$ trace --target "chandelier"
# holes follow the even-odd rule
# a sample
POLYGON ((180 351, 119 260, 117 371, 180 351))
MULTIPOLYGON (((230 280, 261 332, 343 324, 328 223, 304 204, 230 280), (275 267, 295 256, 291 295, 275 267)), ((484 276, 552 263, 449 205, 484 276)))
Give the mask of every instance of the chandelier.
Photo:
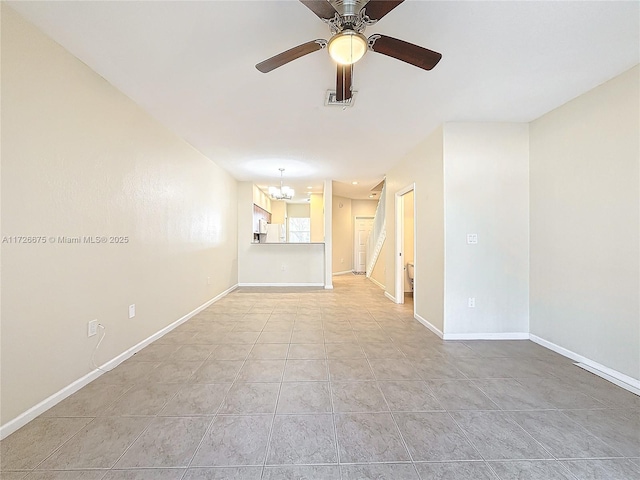
POLYGON ((269 194, 272 199, 279 200, 288 200, 292 199, 295 194, 294 190, 287 186, 283 186, 283 176, 284 168, 279 168, 280 174, 280 187, 269 187, 269 194))

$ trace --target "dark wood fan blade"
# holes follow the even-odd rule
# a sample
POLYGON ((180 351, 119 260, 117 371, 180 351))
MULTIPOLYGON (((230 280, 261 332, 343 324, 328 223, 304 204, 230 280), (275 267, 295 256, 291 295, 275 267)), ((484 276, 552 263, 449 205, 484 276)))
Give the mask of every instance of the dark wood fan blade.
POLYGON ((365 6, 365 11, 371 20, 379 20, 404 1, 405 0, 397 0, 393 1, 389 0, 370 0, 365 6))
POLYGON ((264 61, 257 64, 256 68, 263 73, 267 73, 298 58, 324 48, 327 43, 325 40, 315 40, 295 47, 272 57, 264 61))
POLYGON ((443 56, 439 53, 392 37, 376 34, 369 37, 369 47, 372 51, 392 57, 426 70, 432 70, 443 56))
POLYGON ((352 82, 353 64, 349 65, 344 65, 338 64, 337 69, 336 100, 341 102, 348 100, 352 97, 351 86, 352 88, 352 82))
POLYGON ((324 19, 330 19, 334 17, 337 12, 331 4, 326 0, 301 0, 299 1, 316 14, 319 18, 324 19))

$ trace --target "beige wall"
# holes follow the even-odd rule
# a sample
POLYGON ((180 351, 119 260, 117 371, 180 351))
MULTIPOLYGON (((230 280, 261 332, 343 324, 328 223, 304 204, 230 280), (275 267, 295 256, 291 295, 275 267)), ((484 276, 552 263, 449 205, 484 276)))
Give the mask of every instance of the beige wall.
POLYGON ((308 202, 303 204, 287 204, 287 217, 308 218, 310 217, 310 206, 308 202))
POLYGON ((453 338, 460 336, 515 334, 526 335, 528 326, 528 124, 475 124, 447 124, 433 133, 390 171, 387 177, 387 200, 386 291, 395 298, 395 264, 397 248, 395 244, 395 193, 415 183, 415 208, 414 297, 416 314, 440 332, 453 338), (473 247, 466 244, 466 233, 478 233, 480 243, 473 247), (467 297, 476 297, 476 309, 467 308, 467 297))
POLYGON ((415 226, 416 232, 415 267, 415 285, 414 298, 416 314, 442 333, 444 314, 444 205, 443 132, 442 128, 438 128, 398 163, 394 167, 387 175, 386 230, 386 239, 384 248, 386 273, 384 285, 388 294, 395 297, 395 262, 397 249, 395 243, 395 193, 415 182, 415 226))
MULTIPOLYGON (((209 160, 169 132, 98 75, 3 5, 2 10, 2 234, 52 237, 94 235, 129 237, 127 244, 2 244, 2 269, 1 420, 2 425, 93 370, 89 359, 99 336, 87 338, 87 322, 95 318, 106 326, 106 336, 95 359, 102 365, 237 283, 236 181, 209 160), (136 318, 128 319, 128 305, 136 303, 136 318)), ((251 212, 247 214, 250 229, 251 212)))
POLYGON ((285 201, 277 200, 271 200, 271 215, 272 213, 271 222, 273 224, 286 224, 287 214, 287 205, 285 201))
POLYGON ((310 199, 310 218, 311 238, 311 242, 324 242, 324 221, 323 198, 323 194, 311 194, 310 199))
POLYGON ((338 196, 333 196, 332 238, 333 242, 332 272, 336 273, 340 272, 351 271, 353 267, 353 232, 351 199, 338 196))
POLYGON ((531 277, 530 281, 531 333, 552 343, 638 380, 640 375, 639 188, 640 70, 638 66, 545 115, 531 124, 531 277))
POLYGON ((368 217, 366 216, 372 217, 375 215, 378 202, 377 200, 364 200, 352 199, 351 202, 352 215, 354 218, 359 216, 368 217))
POLYGON ((529 194, 528 190, 529 154, 529 124, 507 123, 447 123, 444 128, 445 228, 446 232, 445 253, 446 276, 445 285, 445 333, 450 335, 483 334, 493 335, 514 334, 526 337, 528 333, 529 245, 529 194), (466 237, 469 233, 478 235, 478 244, 467 245, 466 237), (475 308, 468 308, 468 297, 475 298, 475 308))

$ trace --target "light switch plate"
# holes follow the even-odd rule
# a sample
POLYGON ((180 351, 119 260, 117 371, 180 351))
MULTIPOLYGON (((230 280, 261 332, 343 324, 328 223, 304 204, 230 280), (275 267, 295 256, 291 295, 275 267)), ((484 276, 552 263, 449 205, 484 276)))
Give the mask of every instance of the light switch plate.
POLYGON ((128 310, 130 319, 135 317, 136 313, 136 308, 135 304, 131 304, 133 305, 130 305, 128 310))

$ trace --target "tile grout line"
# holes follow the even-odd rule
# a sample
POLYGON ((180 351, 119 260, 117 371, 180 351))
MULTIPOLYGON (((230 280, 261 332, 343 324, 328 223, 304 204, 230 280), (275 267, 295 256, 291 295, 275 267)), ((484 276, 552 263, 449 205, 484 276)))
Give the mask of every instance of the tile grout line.
MULTIPOLYGON (((277 409, 280 398, 284 376, 286 371, 287 359, 285 359, 283 369, 282 371, 278 389, 278 393, 274 407, 273 417, 271 421, 271 425, 268 433, 261 474, 260 478, 263 479, 266 473, 268 457, 271 450, 271 442, 277 413, 277 409)), ((295 319, 294 321, 293 327, 289 337, 289 341, 287 349, 287 356, 288 358, 288 353, 291 347, 291 342, 293 339, 293 333, 295 329, 295 319)))
POLYGON ((333 428, 333 432, 336 451, 336 455, 338 474, 339 478, 342 479, 342 473, 340 453, 340 448, 337 431, 336 413, 333 392, 332 381, 332 377, 329 364, 329 360, 328 355, 326 351, 326 345, 325 348, 325 353, 327 356, 326 364, 328 391, 329 389, 329 396, 331 407, 331 415, 333 428))
POLYGON ((399 434, 403 444, 409 456, 411 463, 416 474, 418 478, 422 478, 417 469, 416 463, 410 450, 407 442, 399 426, 389 403, 381 388, 380 389, 379 381, 376 379, 375 383, 386 405, 389 410, 389 413, 399 434))
POLYGON ((586 427, 577 421, 568 416, 565 412, 567 410, 573 410, 571 409, 557 409, 558 412, 564 417, 575 424, 590 436, 595 438, 614 451, 618 453, 621 457, 626 458, 618 449, 612 446, 602 438, 594 433, 586 427))
MULTIPOLYGON (((403 446, 409 457, 410 461, 417 473, 417 469, 412 455, 408 447, 408 445, 402 433, 384 394, 380 388, 379 381, 371 364, 367 355, 366 360, 369 367, 374 377, 374 381, 376 386, 389 410, 388 413, 392 420, 397 432, 399 435, 403 446)), ((420 477, 419 473, 417 477, 420 477)))
MULTIPOLYGON (((619 453, 617 449, 612 447, 604 440, 590 430, 568 416, 565 411, 573 410, 584 411, 588 411, 592 410, 599 411, 613 411, 611 410, 631 411, 630 407, 625 408, 621 406, 617 409, 605 402, 601 407, 584 408, 580 409, 559 409, 561 408, 545 409, 543 411, 558 411, 574 423, 578 425, 580 431, 584 431, 612 449, 612 451, 619 453)), ((273 416, 267 442, 267 448, 265 454, 265 458, 262 466, 261 477, 266 475, 265 470, 272 439, 275 421, 277 414, 277 408, 281 398, 281 392, 284 381, 284 375, 286 368, 289 353, 292 345, 293 337, 293 331, 292 331, 287 344, 287 352, 281 377, 280 378, 278 393, 273 416)), ((411 335, 410 330, 394 329, 388 331, 392 333, 387 333, 387 329, 383 325, 392 325, 391 319, 382 323, 380 323, 370 311, 369 314, 375 321, 378 326, 388 338, 388 343, 398 346, 403 345, 410 340, 411 335)), ((326 370, 329 375, 329 379, 328 383, 329 387, 329 393, 331 404, 331 413, 333 422, 334 434, 334 441, 336 446, 338 458, 338 464, 337 468, 341 478, 342 474, 338 439, 337 436, 336 419, 336 415, 333 395, 332 380, 329 367, 329 357, 326 348, 327 345, 325 337, 323 344, 325 352, 324 360, 326 361, 326 370)), ((374 380, 377 388, 381 393, 389 411, 383 413, 390 413, 404 446, 408 453, 412 464, 417 474, 416 464, 421 463, 442 463, 440 462, 418 462, 414 460, 408 448, 408 445, 400 429, 393 412, 391 410, 389 403, 381 389, 380 384, 381 380, 377 379, 371 363, 371 360, 368 355, 365 355, 369 369, 374 373, 374 380)), ((504 409, 496 404, 498 410, 492 410, 495 412, 500 414, 504 414, 509 423, 517 425, 525 434, 533 439, 535 443, 537 443, 542 450, 551 454, 549 450, 512 417, 513 412, 526 412, 539 411, 541 410, 514 410, 504 409)), ((180 477, 184 478, 188 471, 195 456, 200 449, 207 432, 210 430, 213 423, 218 416, 221 416, 220 411, 229 392, 229 390, 226 391, 211 420, 205 430, 205 434, 196 448, 188 466, 180 477)), ((173 401, 185 385, 181 384, 177 391, 169 400, 165 401, 163 405, 157 413, 153 415, 154 419, 143 430, 130 444, 122 455, 124 455, 138 440, 140 436, 147 432, 150 426, 157 418, 162 417, 158 414, 167 407, 169 401, 173 401)), ((538 460, 542 462, 552 462, 560 468, 572 478, 576 477, 568 468, 563 461, 572 460, 577 460, 572 458, 561 458, 552 454, 550 459, 531 459, 526 461, 534 461, 538 460)), ((76 438, 79 433, 83 431, 100 417, 89 417, 90 421, 62 444, 57 447, 43 460, 38 465, 38 466, 48 459, 60 449, 74 438, 76 438)), ((250 359, 251 352, 253 351, 257 344, 257 338, 244 358, 244 359, 230 384, 229 389, 234 385, 238 384, 240 373, 250 359)), ((628 457, 623 456, 619 457, 591 457, 578 459, 586 462, 593 459, 618 460, 622 460, 629 461, 631 464, 640 465, 640 464, 634 456, 630 461, 628 457)), ((463 374, 465 380, 469 381, 469 384, 474 386, 476 388, 492 402, 495 403, 493 400, 491 395, 487 394, 485 390, 479 387, 476 383, 479 379, 469 377, 465 374, 463 374)), ((462 432, 467 442, 477 451, 477 449, 474 444, 470 441, 467 432, 457 423, 450 410, 444 410, 462 432)), ((339 298, 334 295, 330 298, 338 298, 339 301, 349 299, 348 309, 356 309, 356 307, 352 305, 353 301, 351 299, 351 288, 346 295, 339 298)), ((136 385, 131 385, 111 403, 105 408, 110 408, 121 398, 129 392, 136 385)), ((497 472, 485 458, 481 454, 478 462, 482 462, 487 465, 492 473, 497 476, 497 472)), ((548 374, 550 375, 544 378, 564 378, 562 375, 563 370, 558 370, 548 374)), ((360 295, 355 301, 359 308, 363 308, 363 302, 368 298, 364 295, 360 295)), ((405 351, 401 348, 401 358, 408 360, 411 364, 418 363, 418 361, 411 360, 405 351)), ((391 316, 395 317, 404 324, 410 325, 409 321, 405 322, 395 310, 391 316)), ((214 348, 202 362, 198 368, 199 368, 209 360, 215 351, 214 348)), ((491 462, 502 462, 519 461, 522 459, 496 459, 491 462)), ((365 462, 365 464, 387 464, 398 463, 396 462, 365 462)), ((359 336, 355 340, 356 345, 361 349, 362 343, 359 336)), ((522 385, 518 378, 509 376, 504 378, 506 379, 513 380, 522 385)), ((598 402, 603 403, 592 395, 581 393, 598 402)), ((251 307, 242 314, 242 318, 251 313, 251 307)), ((362 328, 358 331, 363 333, 366 337, 367 328, 362 328)), ((322 326, 322 331, 326 332, 324 321, 324 317, 322 316, 323 323, 322 326)), ((426 384, 422 374, 420 376, 421 382, 426 384)), ((25 471, 27 475, 37 467, 25 471)), ((111 468, 112 469, 122 457, 121 455, 111 468)), ((109 474, 109 470, 106 470, 103 477, 109 474)), ((188 378, 192 378, 195 374, 195 370, 188 378)), ((236 327, 231 327, 231 330, 230 330, 224 334, 231 332, 236 327)), ((254 307, 257 301, 252 298, 254 307)), ((351 380, 345 380, 350 383, 356 383, 351 380)), ((583 392, 581 391, 585 389, 580 389, 576 387, 577 391, 583 392)), ((435 397, 437 403, 440 404, 440 400, 435 397)), ((350 329, 349 332, 355 332, 357 330, 350 329)), ((234 317, 239 322, 240 317, 234 317)), ((347 325, 352 326, 347 319, 347 325)), ((177 351, 184 347, 182 344, 177 351)), ((431 388, 428 384, 427 386, 431 392, 431 388)), ((362 327, 364 325, 357 325, 358 327, 362 327)), ((504 357, 507 360, 511 357, 504 357)), ((238 465, 238 467, 242 467, 244 465, 238 465)), ((273 310, 270 315, 271 317, 273 314, 273 310)), ((266 327, 263 326, 262 332, 266 327)), ((493 411, 491 410, 485 410, 488 412, 493 411)), ((150 467, 154 469, 159 467, 150 467)), ((333 306, 333 302, 331 302, 331 306, 333 306)), ((197 337, 197 333, 193 335, 197 337)), ((397 380, 389 380, 393 382, 397 380)), ((176 468, 174 467, 166 467, 169 468, 176 468)), ((214 468, 220 467, 219 465, 214 468)), ((301 463, 299 466, 303 466, 301 463)), ((219 344, 216 349, 220 346, 219 344)))
MULTIPOLYGON (((230 382, 230 385, 222 399, 219 405, 211 419, 203 435, 193 453, 187 465, 184 476, 192 466, 194 460, 196 456, 203 444, 207 435, 211 429, 213 424, 215 420, 219 415, 219 413, 229 393, 236 381, 242 369, 246 363, 249 357, 252 347, 247 354, 242 364, 236 373, 232 382, 230 382)), ((225 334, 233 331, 233 326, 230 331, 225 333, 225 334)), ((208 358, 213 355, 213 351, 212 351, 208 358)), ((244 312, 243 317, 248 313, 244 312)), ((218 346, 214 351, 218 349, 218 346)), ((253 345, 255 346, 255 342, 253 345)))
POLYGON ((469 444, 477 453, 480 457, 482 461, 499 480, 500 477, 495 470, 481 453, 476 446, 470 439, 468 434, 465 429, 460 426, 460 425, 453 416, 450 411, 445 409, 446 414, 448 415, 457 427, 462 433, 464 437, 469 444))

